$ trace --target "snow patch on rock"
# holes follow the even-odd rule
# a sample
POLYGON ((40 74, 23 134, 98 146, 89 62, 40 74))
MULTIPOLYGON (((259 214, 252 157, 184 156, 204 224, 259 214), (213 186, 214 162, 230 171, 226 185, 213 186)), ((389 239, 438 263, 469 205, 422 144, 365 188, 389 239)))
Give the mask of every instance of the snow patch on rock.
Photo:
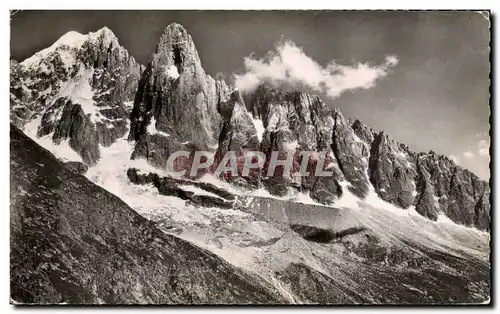
POLYGON ((257 137, 258 135, 259 142, 262 142, 263 135, 265 131, 265 128, 262 120, 260 119, 255 118, 251 117, 252 119, 253 124, 257 132, 257 137))
POLYGON ((160 131, 156 129, 156 121, 154 117, 152 117, 150 122, 147 128, 147 132, 152 135, 158 134, 169 138, 170 134, 160 131))
POLYGON ((85 70, 81 69, 80 75, 74 80, 69 80, 61 89, 58 94, 54 99, 65 98, 63 97, 70 99, 73 103, 81 105, 82 110, 85 114, 90 115, 90 120, 94 123, 99 122, 105 119, 99 112, 96 107, 93 99, 94 95, 94 91, 90 85, 90 81, 93 75, 93 69, 85 70))
POLYGON ((176 80, 180 75, 176 66, 175 65, 171 65, 168 69, 165 65, 165 73, 167 76, 168 77, 173 80, 176 80))
POLYGON ((38 127, 40 126, 42 114, 40 116, 26 124, 24 128, 24 133, 29 137, 36 142, 41 146, 49 151, 57 158, 66 162, 69 161, 75 161, 82 162, 81 156, 77 153, 70 147, 68 139, 64 140, 57 144, 52 141, 52 134, 41 137, 37 137, 38 127))
POLYGON ((319 205, 323 205, 316 202, 310 197, 309 192, 304 193, 300 192, 299 192, 297 196, 294 200, 296 202, 304 204, 319 205))
MULTIPOLYGON (((55 52, 61 47, 74 48, 79 49, 88 38, 88 36, 75 31, 70 31, 65 34, 59 38, 56 42, 49 47, 42 50, 36 53, 22 62, 20 64, 28 68, 32 67, 41 63, 43 59, 47 58, 51 54, 55 52)), ((63 60, 64 63, 64 57, 63 60)))
POLYGON ((75 57, 74 50, 81 49, 85 42, 89 42, 94 43, 99 40, 106 46, 112 45, 115 47, 119 47, 118 40, 112 31, 108 27, 104 27, 95 32, 91 32, 85 35, 75 31, 70 31, 65 34, 49 47, 42 50, 36 53, 19 64, 28 68, 43 64, 43 60, 47 58, 52 54, 59 53, 61 59, 67 68, 70 68, 74 63, 75 57))

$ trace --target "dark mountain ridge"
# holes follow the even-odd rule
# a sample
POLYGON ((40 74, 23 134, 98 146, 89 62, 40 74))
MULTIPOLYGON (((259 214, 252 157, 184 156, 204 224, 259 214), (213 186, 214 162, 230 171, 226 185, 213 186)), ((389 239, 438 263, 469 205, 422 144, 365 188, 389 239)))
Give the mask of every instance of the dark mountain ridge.
POLYGON ((271 287, 260 279, 236 268, 209 252, 161 231, 151 222, 138 214, 117 197, 74 172, 51 154, 11 125, 10 164, 11 205, 10 210, 11 245, 10 266, 12 300, 18 303, 52 304, 57 303, 86 304, 145 304, 182 304, 273 303, 281 303, 285 300, 271 287))

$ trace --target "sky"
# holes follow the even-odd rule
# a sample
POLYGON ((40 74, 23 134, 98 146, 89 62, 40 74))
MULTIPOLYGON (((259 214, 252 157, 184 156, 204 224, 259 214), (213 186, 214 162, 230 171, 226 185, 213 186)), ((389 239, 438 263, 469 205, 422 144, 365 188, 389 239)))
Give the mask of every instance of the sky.
POLYGON ((489 118, 490 114, 489 99, 489 21, 483 14, 472 12, 418 12, 396 11, 391 12, 317 11, 20 11, 11 18, 11 58, 21 61, 38 51, 49 46, 65 33, 72 30, 85 33, 107 26, 117 35, 121 44, 143 65, 150 59, 162 30, 171 22, 181 23, 194 39, 204 70, 213 76, 221 72, 229 81, 244 89, 251 89, 257 81, 266 80, 278 85, 287 83, 310 92, 320 94, 328 106, 339 108, 347 118, 359 119, 372 128, 385 131, 394 139, 410 146, 416 152, 434 151, 449 156, 484 179, 489 179, 489 118))

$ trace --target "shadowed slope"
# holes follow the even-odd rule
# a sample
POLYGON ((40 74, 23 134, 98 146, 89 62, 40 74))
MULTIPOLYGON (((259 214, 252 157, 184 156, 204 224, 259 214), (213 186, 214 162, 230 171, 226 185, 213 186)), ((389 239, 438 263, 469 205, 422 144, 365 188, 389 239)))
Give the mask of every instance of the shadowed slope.
POLYGON ((13 301, 23 303, 108 303, 112 304, 133 303, 253 303, 284 302, 276 294, 257 282, 258 279, 232 266, 207 251, 158 230, 153 223, 140 216, 114 195, 88 181, 85 177, 75 174, 53 156, 11 125, 11 163, 11 266, 11 297, 13 301))

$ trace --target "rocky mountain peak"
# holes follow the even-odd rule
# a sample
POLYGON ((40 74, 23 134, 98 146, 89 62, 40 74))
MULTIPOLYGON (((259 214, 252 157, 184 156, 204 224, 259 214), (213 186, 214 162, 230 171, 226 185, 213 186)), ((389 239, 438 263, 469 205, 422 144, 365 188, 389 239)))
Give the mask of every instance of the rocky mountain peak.
POLYGON ((188 41, 192 43, 191 37, 183 26, 175 22, 173 22, 166 27, 165 27, 158 41, 156 49, 156 53, 159 53, 163 51, 167 51, 177 44, 181 42, 188 41))
POLYGON ((361 139, 366 143, 370 143, 374 140, 375 131, 367 126, 362 122, 360 120, 356 119, 351 126, 357 136, 361 139))
MULTIPOLYGON (((223 120, 220 111, 221 105, 228 97, 228 89, 226 84, 207 75, 202 66, 195 46, 191 37, 182 26, 176 23, 171 23, 164 31, 160 37, 154 54, 139 84, 131 119, 131 131, 128 139, 142 141, 140 147, 152 147, 156 145, 151 142, 156 141, 160 148, 168 144, 165 138, 170 136, 180 142, 192 142, 216 148, 223 120), (159 132, 149 132, 155 129, 159 132)), ((144 157, 148 155, 148 151, 139 150, 135 152, 134 157, 144 157)))
POLYGON ((84 35, 73 30, 65 34, 49 47, 18 64, 11 62, 11 121, 30 135, 36 137, 49 137, 56 145, 67 139, 70 148, 78 153, 86 164, 93 165, 99 158, 99 145, 108 146, 128 132, 128 117, 130 113, 130 102, 134 99, 139 78, 142 68, 120 43, 114 33, 107 26, 84 35))
POLYGON ((23 61, 21 64, 28 69, 35 69, 59 57, 66 67, 68 68, 74 65, 75 61, 78 61, 79 53, 80 50, 86 50, 90 46, 103 50, 118 48, 125 52, 126 50, 122 47, 121 47, 115 34, 108 27, 104 27, 94 32, 90 32, 87 34, 82 34, 76 31, 70 31, 61 36, 55 43, 23 61))
POLYGON ((157 43, 155 54, 153 61, 155 63, 155 67, 164 67, 168 75, 175 78, 184 72, 186 67, 194 66, 199 69, 201 69, 201 64, 197 50, 191 37, 183 27, 179 24, 174 22, 167 26, 162 33, 157 43))
POLYGON ((116 35, 115 35, 113 31, 106 26, 103 26, 103 27, 95 32, 97 34, 101 35, 101 36, 110 40, 114 40, 114 39, 118 40, 116 35))

